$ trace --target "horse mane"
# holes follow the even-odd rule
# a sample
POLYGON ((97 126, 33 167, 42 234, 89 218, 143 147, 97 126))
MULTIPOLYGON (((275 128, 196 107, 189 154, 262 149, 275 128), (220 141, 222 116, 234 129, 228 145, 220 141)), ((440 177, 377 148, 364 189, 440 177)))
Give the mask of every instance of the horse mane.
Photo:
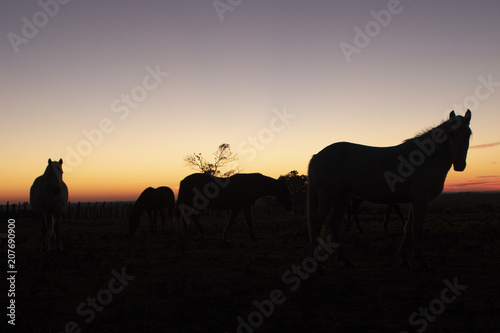
POLYGON ((438 125, 436 126, 431 126, 427 127, 418 132, 414 137, 406 139, 402 142, 404 143, 412 141, 416 139, 419 139, 430 134, 434 129, 438 128, 442 128, 442 129, 446 128, 451 125, 450 124, 449 119, 447 120, 445 120, 438 125))

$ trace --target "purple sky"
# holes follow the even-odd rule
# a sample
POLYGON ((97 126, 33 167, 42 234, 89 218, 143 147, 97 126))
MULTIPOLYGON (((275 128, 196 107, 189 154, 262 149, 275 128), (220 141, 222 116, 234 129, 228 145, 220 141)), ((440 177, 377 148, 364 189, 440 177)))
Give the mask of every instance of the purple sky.
MULTIPOLYGON (((499 142, 500 68, 500 1, 365 1, 359 2, 234 0, 216 10, 213 1, 70 1, 64 5, 54 1, 8 1, 0 3, 0 52, 2 116, 3 168, 1 202, 13 197, 25 200, 33 178, 42 173, 48 158, 65 160, 65 179, 75 195, 114 188, 132 192, 154 184, 176 187, 180 179, 193 171, 183 165, 182 156, 198 151, 209 157, 220 143, 229 143, 240 156, 239 166, 246 172, 259 171, 276 177, 294 169, 305 174, 310 156, 335 141, 348 141, 383 146, 397 144, 424 128, 440 123, 454 107, 459 115, 469 106, 472 110, 473 145, 487 145, 499 142)), ((465 184, 480 176, 500 176, 499 145, 491 145, 487 148, 470 150, 467 173, 449 173, 452 182, 465 184)))

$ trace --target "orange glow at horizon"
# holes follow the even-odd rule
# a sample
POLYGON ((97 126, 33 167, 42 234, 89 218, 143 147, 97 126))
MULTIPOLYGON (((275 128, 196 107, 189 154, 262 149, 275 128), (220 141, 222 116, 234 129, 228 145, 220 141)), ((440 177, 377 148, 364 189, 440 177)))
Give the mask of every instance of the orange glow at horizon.
MULTIPOLYGON (((146 187, 169 186, 177 194, 180 181, 189 174, 196 172, 182 164, 182 152, 190 149, 181 147, 178 152, 168 154, 156 160, 152 158, 154 150, 145 152, 137 150, 126 155, 112 145, 104 146, 72 172, 65 170, 63 178, 69 189, 69 198, 70 202, 105 201, 134 201, 146 187)), ((444 185, 444 192, 483 191, 500 191, 500 145, 479 145, 478 147, 472 146, 468 153, 466 169, 462 172, 456 172, 451 167, 444 185)), ((275 179, 295 169, 301 174, 307 174, 307 165, 311 156, 321 148, 317 148, 318 144, 316 139, 310 142, 302 142, 302 146, 288 151, 274 142, 263 150, 252 160, 246 159, 241 155, 238 162, 243 173, 259 172, 275 179)), ((12 172, 0 176, 1 189, 0 196, 0 204, 23 202, 29 201, 29 190, 35 178, 42 174, 47 162, 46 157, 37 157, 35 162, 32 156, 4 161, 3 166, 12 172)), ((60 158, 56 154, 53 159, 60 158)), ((290 141, 284 142, 289 145, 290 141)))
MULTIPOLYGON (((185 175, 177 179, 171 179, 163 182, 139 181, 130 179, 130 183, 120 183, 112 180, 96 186, 97 183, 65 181, 69 188, 69 201, 72 202, 130 201, 134 201, 146 187, 168 186, 173 190, 176 197, 178 192, 179 183, 185 175)), ((453 174, 453 168, 449 174, 445 182, 443 192, 451 192, 500 191, 500 176, 467 175, 466 177, 462 175, 456 176, 460 173, 453 174)), ((0 198, 0 204, 24 202, 29 202, 29 190, 31 183, 22 190, 14 191, 9 191, 8 195, 3 194, 0 198)), ((272 175, 276 179, 279 175, 272 175)))

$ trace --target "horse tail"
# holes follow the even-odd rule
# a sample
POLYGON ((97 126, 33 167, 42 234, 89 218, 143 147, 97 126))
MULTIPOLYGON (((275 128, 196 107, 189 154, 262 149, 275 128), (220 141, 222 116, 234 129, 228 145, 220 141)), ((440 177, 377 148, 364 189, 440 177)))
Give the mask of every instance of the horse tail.
POLYGON ((169 200, 167 206, 167 213, 169 218, 172 222, 172 223, 174 222, 175 212, 175 202, 174 198, 169 198, 169 200))
POLYGON ((169 200, 167 209, 168 211, 168 215, 172 224, 174 228, 177 232, 181 232, 182 228, 182 226, 180 216, 180 211, 177 206, 175 202, 175 198, 172 196, 169 200))
POLYGON ((177 231, 181 232, 182 233, 183 232, 184 224, 184 218, 179 206, 179 202, 176 202, 178 203, 174 205, 174 209, 172 211, 172 220, 177 231))
MULTIPOLYGON (((319 204, 319 200, 315 185, 311 178, 311 168, 309 164, 308 176, 307 199, 307 212, 308 226, 310 241, 313 241, 314 220, 314 216, 318 208, 319 204)), ((312 158, 311 161, 312 163, 312 158)))

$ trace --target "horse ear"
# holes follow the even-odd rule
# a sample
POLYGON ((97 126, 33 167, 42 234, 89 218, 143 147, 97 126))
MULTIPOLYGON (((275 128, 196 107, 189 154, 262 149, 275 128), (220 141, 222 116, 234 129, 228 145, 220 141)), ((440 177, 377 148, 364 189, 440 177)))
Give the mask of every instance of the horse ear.
POLYGON ((451 118, 456 116, 454 110, 450 112, 449 117, 451 118))
POLYGON ((50 157, 48 160, 48 164, 51 164, 52 162, 50 157))
POLYGON ((464 118, 470 123, 471 115, 471 111, 468 109, 465 114, 464 118))
POLYGON ((62 158, 60 158, 59 162, 62 166, 63 162, 62 158))

